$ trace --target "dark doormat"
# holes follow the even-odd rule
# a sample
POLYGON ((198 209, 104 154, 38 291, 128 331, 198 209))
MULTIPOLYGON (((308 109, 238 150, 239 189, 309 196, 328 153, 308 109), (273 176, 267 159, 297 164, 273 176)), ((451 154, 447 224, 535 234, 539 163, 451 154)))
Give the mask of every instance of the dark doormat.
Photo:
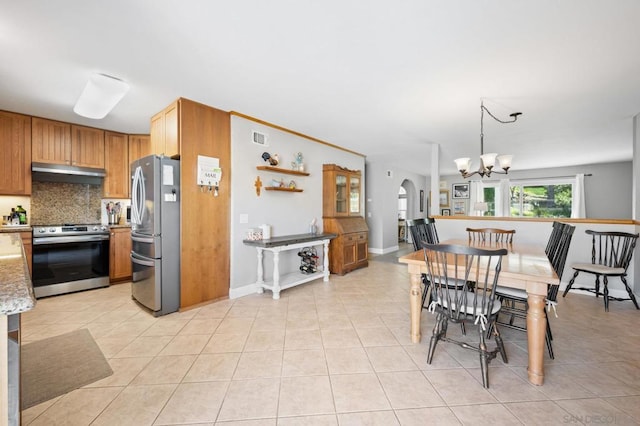
POLYGON ((21 347, 21 409, 23 410, 114 374, 112 370, 100 349, 87 329, 80 329, 65 334, 26 344, 21 347))

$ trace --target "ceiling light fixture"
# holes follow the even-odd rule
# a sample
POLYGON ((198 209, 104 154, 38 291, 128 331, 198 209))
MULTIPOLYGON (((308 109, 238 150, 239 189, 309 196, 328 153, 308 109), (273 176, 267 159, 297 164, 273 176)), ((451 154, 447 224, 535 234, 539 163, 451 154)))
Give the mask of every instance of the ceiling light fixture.
POLYGON ((507 174, 511 166, 512 155, 500 155, 493 153, 484 154, 484 146, 483 119, 485 111, 495 120, 503 124, 514 123, 522 112, 516 112, 509 115, 513 119, 509 121, 500 120, 496 117, 485 107, 481 100, 481 122, 480 145, 480 168, 476 171, 470 172, 471 166, 471 158, 459 158, 454 160, 458 169, 464 178, 468 178, 476 174, 480 175, 480 177, 490 177, 492 173, 507 174), (500 167, 503 171, 493 169, 497 158, 500 167))
POLYGON ((103 74, 96 74, 91 75, 91 76, 73 109, 75 113, 81 116, 93 119, 101 119, 105 117, 125 95, 129 89, 129 85, 122 80, 103 74))

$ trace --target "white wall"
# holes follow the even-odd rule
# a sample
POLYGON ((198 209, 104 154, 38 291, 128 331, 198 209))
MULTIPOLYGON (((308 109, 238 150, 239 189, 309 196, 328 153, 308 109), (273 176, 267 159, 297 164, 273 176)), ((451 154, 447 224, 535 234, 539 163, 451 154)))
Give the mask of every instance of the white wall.
MULTIPOLYGON (((272 228, 272 237, 307 233, 310 222, 316 218, 318 225, 318 232, 322 232, 322 165, 332 163, 354 170, 364 170, 365 162, 364 157, 247 119, 232 114, 231 119, 231 188, 230 297, 236 297, 252 292, 256 278, 257 258, 255 248, 242 244, 248 229, 258 227, 262 224, 270 224, 272 228), (267 165, 260 156, 265 152, 279 155, 281 169, 290 169, 296 153, 302 152, 306 169, 310 176, 296 176, 257 170, 256 166, 267 165), (282 178, 286 183, 293 179, 303 192, 287 192, 265 191, 264 186, 270 186, 270 180, 282 178), (266 134, 268 147, 253 144, 251 137, 252 130, 266 134), (258 175, 263 182, 260 196, 256 195, 255 181, 258 175), (240 223, 241 215, 248 215, 248 223, 240 223)), ((284 273, 299 269, 300 258, 292 251, 283 253, 280 258, 280 272, 284 273)), ((265 279, 272 277, 272 259, 270 254, 265 254, 265 279)), ((366 176, 362 184, 366 188, 366 176)), ((362 210, 366 208, 363 199, 362 210)))
MULTIPOLYGON (((585 205, 587 218, 614 219, 630 219, 632 215, 633 183, 633 170, 631 161, 622 162, 585 165, 560 168, 553 168, 534 170, 518 170, 510 171, 507 177, 511 180, 537 178, 544 178, 560 176, 574 176, 578 173, 593 174, 585 178, 585 205)), ((468 181, 458 175, 452 176, 441 176, 440 181, 447 181, 447 188, 451 191, 452 184, 468 181)), ((483 179, 487 181, 499 181, 505 175, 494 175, 489 179, 483 179)), ((470 180, 476 180, 479 178, 475 177, 470 180)))
POLYGON ((408 218, 426 217, 428 202, 428 182, 425 176, 390 167, 382 162, 366 162, 366 177, 367 185, 365 193, 366 207, 366 218, 369 229, 369 251, 373 253, 382 254, 398 249, 397 208, 398 191, 404 180, 409 180, 414 184, 415 190, 414 199, 416 200, 412 214, 408 212, 408 218), (419 212, 419 190, 425 191, 424 212, 419 212))

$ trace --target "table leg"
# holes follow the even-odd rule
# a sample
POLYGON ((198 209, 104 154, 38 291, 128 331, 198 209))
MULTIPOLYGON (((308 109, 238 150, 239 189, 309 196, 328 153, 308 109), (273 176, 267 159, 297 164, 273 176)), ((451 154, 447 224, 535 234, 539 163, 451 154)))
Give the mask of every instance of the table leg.
POLYGON ((323 281, 328 283, 330 274, 329 267, 329 244, 330 240, 325 240, 324 242, 324 246, 323 267, 324 276, 323 281))
POLYGON ((279 282, 280 278, 279 273, 279 251, 275 250, 273 253, 273 261, 274 265, 273 274, 273 299, 280 299, 280 286, 279 282))
POLYGON ((411 339, 413 343, 419 343, 421 339, 421 313, 422 309, 421 304, 421 275, 418 267, 417 273, 410 271, 410 303, 411 339))
POLYGON ((527 328, 528 350, 528 378, 531 383, 537 385, 542 385, 544 381, 544 354, 545 346, 546 318, 544 313, 545 305, 545 296, 528 292, 527 328))
POLYGON ((258 263, 257 270, 257 280, 256 284, 257 288, 257 293, 264 293, 264 277, 263 260, 264 252, 262 248, 257 248, 257 265, 258 263))

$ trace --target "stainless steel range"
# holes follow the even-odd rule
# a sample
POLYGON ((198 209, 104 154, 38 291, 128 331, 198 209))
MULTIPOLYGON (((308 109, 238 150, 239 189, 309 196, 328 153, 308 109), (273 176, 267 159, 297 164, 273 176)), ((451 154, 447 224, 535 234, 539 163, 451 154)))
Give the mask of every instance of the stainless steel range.
POLYGON ((33 226, 33 266, 32 281, 36 298, 96 288, 109 286, 109 231, 106 226, 97 224, 66 224, 64 225, 40 226, 33 226))

